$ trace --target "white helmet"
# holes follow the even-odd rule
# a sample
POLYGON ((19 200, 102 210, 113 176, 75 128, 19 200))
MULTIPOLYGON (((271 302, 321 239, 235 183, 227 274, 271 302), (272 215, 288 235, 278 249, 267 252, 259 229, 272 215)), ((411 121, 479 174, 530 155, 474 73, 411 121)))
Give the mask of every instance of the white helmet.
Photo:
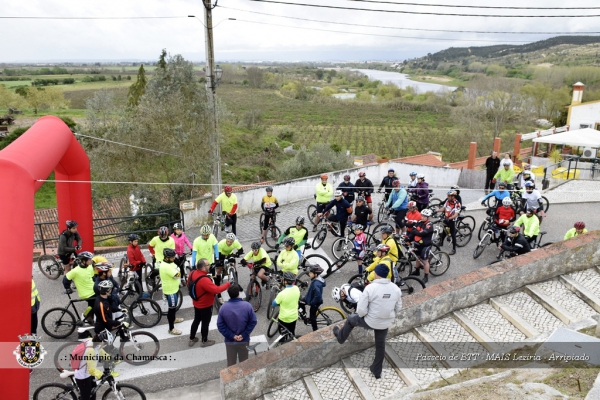
POLYGON ((425 175, 421 173, 417 175, 417 179, 425 179, 425 175))
POLYGON ((502 200, 502 204, 505 206, 511 206, 513 204, 512 200, 508 197, 506 197, 502 200))
POLYGON ((236 239, 236 235, 233 233, 229 233, 226 235, 226 239, 229 240, 235 241, 236 239))
POLYGON ((510 166, 511 164, 510 162, 506 161, 505 161, 501 164, 504 166, 510 166))
POLYGON ((107 329, 104 330, 98 334, 98 338, 105 343, 110 346, 112 345, 114 341, 114 337, 112 333, 107 329))
POLYGON ((207 235, 212 233, 211 227, 208 225, 206 224, 201 227, 200 232, 201 235, 207 235))
POLYGON ((339 302, 340 300, 340 292, 341 292, 340 288, 336 287, 335 286, 332 290, 331 294, 334 301, 339 302))
POLYGON ((334 194, 334 196, 343 196, 343 192, 340 190, 336 190, 334 194))

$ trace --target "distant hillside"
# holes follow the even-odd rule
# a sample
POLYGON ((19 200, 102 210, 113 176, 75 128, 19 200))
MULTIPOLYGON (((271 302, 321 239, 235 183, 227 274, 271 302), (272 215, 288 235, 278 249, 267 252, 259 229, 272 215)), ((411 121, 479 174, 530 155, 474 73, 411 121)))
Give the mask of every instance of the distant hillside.
POLYGON ((519 54, 530 53, 538 51, 547 50, 560 45, 575 45, 579 46, 591 44, 600 43, 600 36, 560 36, 528 44, 518 45, 501 45, 474 47, 454 48, 454 47, 426 56, 430 61, 454 61, 475 56, 483 58, 495 58, 507 56, 513 54, 519 54))

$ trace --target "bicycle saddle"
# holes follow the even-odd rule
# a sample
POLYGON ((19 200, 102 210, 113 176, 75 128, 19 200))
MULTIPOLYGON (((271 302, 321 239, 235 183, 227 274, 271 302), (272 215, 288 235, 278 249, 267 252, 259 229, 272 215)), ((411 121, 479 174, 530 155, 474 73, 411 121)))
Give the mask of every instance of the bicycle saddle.
POLYGON ((65 370, 59 374, 61 379, 65 379, 75 374, 75 371, 65 370))
POLYGON ((547 231, 541 231, 539 234, 539 235, 543 235, 547 234, 547 231))

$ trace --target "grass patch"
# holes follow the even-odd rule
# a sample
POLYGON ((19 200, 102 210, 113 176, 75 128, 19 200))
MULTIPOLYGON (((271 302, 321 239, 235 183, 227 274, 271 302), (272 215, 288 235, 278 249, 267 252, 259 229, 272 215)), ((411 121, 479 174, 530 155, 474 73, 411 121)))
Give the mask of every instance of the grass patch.
POLYGON ((596 326, 592 326, 594 327, 591 327, 579 330, 579 332, 593 337, 597 337, 600 338, 600 336, 596 334, 596 326))
POLYGON ((446 76, 417 75, 410 75, 409 78, 410 80, 419 82, 439 84, 439 85, 448 86, 452 87, 465 86, 465 82, 461 80, 455 79, 450 78, 446 76))
MULTIPOLYGON (((56 207, 56 190, 54 182, 44 182, 35 194, 35 209, 40 209, 56 207)), ((47 179, 52 180, 54 179, 54 173, 53 171, 47 179)))
MULTIPOLYGON (((555 388, 572 399, 584 399, 593 386, 595 380, 600 372, 600 367, 581 362, 572 362, 573 367, 565 368, 561 368, 555 373, 547 377, 543 382, 548 385, 555 388)), ((559 365, 564 367, 564 363, 559 365)))

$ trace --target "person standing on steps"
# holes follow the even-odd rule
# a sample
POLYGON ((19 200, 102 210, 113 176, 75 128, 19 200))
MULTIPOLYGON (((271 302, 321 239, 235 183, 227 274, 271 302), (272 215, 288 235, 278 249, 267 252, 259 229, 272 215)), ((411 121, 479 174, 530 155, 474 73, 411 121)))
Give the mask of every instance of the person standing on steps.
POLYGON ((401 311, 402 305, 401 297, 402 293, 398 286, 386 278, 390 273, 388 265, 380 264, 375 269, 375 279, 371 284, 367 285, 361 295, 357 305, 356 313, 349 316, 341 329, 336 325, 333 329, 333 334, 341 345, 348 339, 350 334, 355 327, 361 327, 374 330, 375 334, 375 357, 373 362, 370 367, 370 370, 376 379, 380 379, 382 373, 385 354, 385 342, 389 326, 393 323, 397 312, 401 311))
POLYGON ((240 284, 233 284, 227 290, 230 299, 221 307, 218 314, 217 325, 219 332, 224 336, 227 358, 227 367, 234 365, 238 362, 242 362, 248 359, 248 351, 247 347, 250 341, 250 335, 257 323, 256 315, 252 307, 249 302, 244 301, 238 296, 242 290, 240 284))
POLYGON ((225 186, 222 193, 214 200, 208 213, 212 215, 217 204, 221 204, 222 215, 225 215, 225 230, 227 233, 231 232, 237 235, 236 226, 237 217, 237 213, 238 204, 236 195, 232 193, 232 186, 225 186))
POLYGON ((194 312, 194 319, 191 326, 189 345, 191 347, 195 345, 199 340, 196 335, 199 326, 201 323, 201 347, 207 347, 215 344, 215 340, 208 340, 209 327, 212 316, 212 309, 215 299, 215 295, 227 290, 231 285, 230 281, 218 287, 208 275, 210 265, 207 259, 199 259, 195 269, 191 271, 188 277, 188 282, 194 282, 197 280, 195 287, 197 300, 193 300, 194 312))
POLYGON ((486 169, 486 178, 484 188, 486 194, 489 194, 489 192, 494 190, 495 186, 494 177, 498 170, 500 166, 500 160, 498 157, 498 152, 493 151, 490 157, 487 158, 485 163, 486 169))
POLYGON ((320 177, 322 181, 316 184, 315 191, 315 197, 317 204, 317 215, 315 216, 314 223, 313 232, 317 232, 317 226, 320 220, 320 215, 331 199, 334 193, 332 185, 328 183, 328 175, 323 173, 320 177))

